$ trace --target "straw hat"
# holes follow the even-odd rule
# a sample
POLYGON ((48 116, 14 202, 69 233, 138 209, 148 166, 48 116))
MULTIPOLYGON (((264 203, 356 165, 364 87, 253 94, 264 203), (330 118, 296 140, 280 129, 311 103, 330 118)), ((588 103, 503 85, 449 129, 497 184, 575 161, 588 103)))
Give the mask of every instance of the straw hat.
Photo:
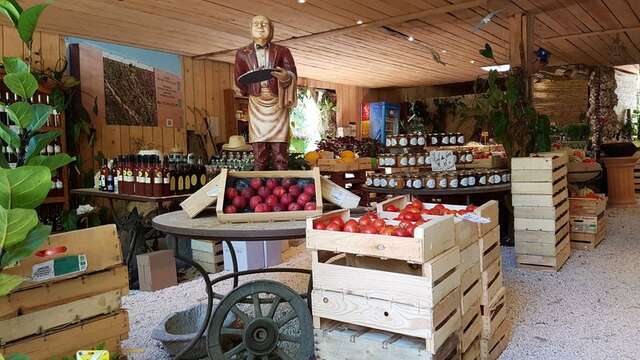
POLYGON ((236 135, 230 137, 228 143, 223 145, 221 149, 228 151, 250 151, 252 150, 252 146, 248 144, 247 145, 243 136, 241 136, 236 135))

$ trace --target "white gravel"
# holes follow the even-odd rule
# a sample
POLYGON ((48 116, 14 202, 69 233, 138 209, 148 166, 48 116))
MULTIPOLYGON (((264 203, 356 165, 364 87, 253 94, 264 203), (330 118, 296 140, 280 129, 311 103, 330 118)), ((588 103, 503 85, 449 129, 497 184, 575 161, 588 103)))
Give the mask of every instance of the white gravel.
MULTIPOLYGON (((516 268, 513 248, 503 247, 503 267, 509 313, 513 325, 510 343, 500 359, 504 360, 617 359, 638 359, 640 355, 640 286, 640 209, 614 209, 607 212, 607 235, 598 248, 592 251, 573 251, 571 256, 559 273, 538 272, 516 268)), ((123 299, 124 307, 129 310, 130 326, 129 339, 122 344, 130 359, 169 359, 160 344, 150 339, 152 329, 167 315, 206 301, 203 281, 199 279, 153 293, 134 291, 123 299)), ((306 290, 308 277, 300 274, 269 274, 243 277, 241 283, 258 278, 269 278, 279 280, 299 291, 306 290)), ((283 265, 309 268, 309 257, 302 246, 288 250, 295 255, 283 265)), ((217 293, 230 291, 230 281, 215 286, 217 293)))

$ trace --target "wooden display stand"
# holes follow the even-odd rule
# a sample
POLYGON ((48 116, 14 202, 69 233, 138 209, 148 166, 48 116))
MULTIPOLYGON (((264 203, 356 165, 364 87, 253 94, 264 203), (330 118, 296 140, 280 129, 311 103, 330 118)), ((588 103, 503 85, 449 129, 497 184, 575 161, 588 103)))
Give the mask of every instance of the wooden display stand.
POLYGON ((609 206, 614 207, 637 207, 637 201, 635 191, 635 177, 634 173, 636 165, 640 156, 635 156, 629 157, 608 157, 602 158, 606 168, 607 172, 608 193, 609 199, 609 206))

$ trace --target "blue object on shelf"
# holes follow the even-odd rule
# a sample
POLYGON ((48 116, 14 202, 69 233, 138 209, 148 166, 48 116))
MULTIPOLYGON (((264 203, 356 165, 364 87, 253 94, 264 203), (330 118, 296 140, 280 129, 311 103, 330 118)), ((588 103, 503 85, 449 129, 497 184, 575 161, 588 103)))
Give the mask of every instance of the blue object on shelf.
POLYGON ((398 104, 384 102, 369 103, 370 109, 370 119, 369 136, 384 145, 385 143, 385 137, 388 135, 398 135, 400 128, 400 120, 401 106, 398 104))

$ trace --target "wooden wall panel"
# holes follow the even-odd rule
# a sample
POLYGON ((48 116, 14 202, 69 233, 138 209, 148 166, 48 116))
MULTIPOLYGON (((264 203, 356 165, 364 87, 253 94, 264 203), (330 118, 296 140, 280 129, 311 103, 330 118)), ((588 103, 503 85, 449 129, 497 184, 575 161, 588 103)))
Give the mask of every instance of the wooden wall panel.
POLYGON ((565 125, 569 123, 580 121, 581 116, 587 111, 588 103, 588 81, 583 79, 571 80, 548 80, 544 79, 534 84, 533 99, 534 106, 540 113, 548 115, 551 121, 559 125, 565 125))

